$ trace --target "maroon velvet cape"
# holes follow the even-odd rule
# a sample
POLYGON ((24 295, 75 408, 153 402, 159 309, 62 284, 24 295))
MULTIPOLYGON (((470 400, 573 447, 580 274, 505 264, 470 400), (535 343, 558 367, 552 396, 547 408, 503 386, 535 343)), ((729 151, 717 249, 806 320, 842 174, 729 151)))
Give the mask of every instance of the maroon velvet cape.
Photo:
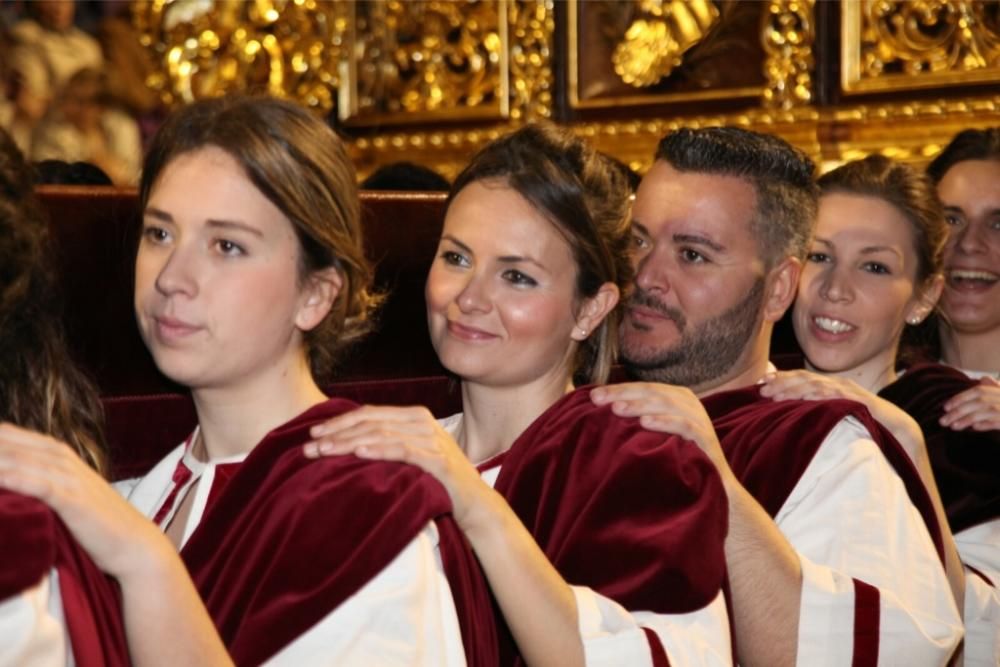
POLYGON ((902 481, 912 502, 922 516, 937 550, 943 561, 943 540, 930 497, 908 455, 891 434, 875 420, 862 404, 844 399, 817 401, 796 400, 776 401, 759 395, 759 385, 713 394, 703 400, 731 468, 739 481, 772 517, 776 516, 828 434, 843 418, 854 417, 865 428, 902 481))
POLYGON ((58 517, 41 501, 0 489, 0 601, 38 584, 53 568, 58 572, 60 593, 75 663, 82 666, 92 665, 123 666, 130 663, 118 584, 102 572, 84 552, 58 517))
POLYGON ((416 467, 397 463, 362 460, 351 455, 307 460, 300 447, 310 439, 309 427, 358 407, 352 402, 331 398, 268 434, 227 482, 180 553, 231 655, 237 664, 257 664, 268 659, 331 612, 389 564, 432 519, 440 532, 440 551, 458 613, 468 665, 495 665, 497 656, 495 625, 488 587, 469 546, 451 516, 451 503, 442 485, 416 467))
MULTIPOLYGON (((566 395, 536 419, 507 452, 494 488, 502 494, 560 574, 570 584, 587 586, 629 609, 665 613, 686 613, 702 608, 719 595, 725 576, 724 542, 727 532, 728 508, 720 477, 709 459, 696 445, 677 436, 644 430, 635 418, 619 418, 608 408, 592 404, 587 386, 566 395)), ((510 641, 504 628, 500 633, 510 641)), ((502 662, 508 665, 509 653, 502 662)))
POLYGON ((984 522, 1000 517, 1000 431, 953 430, 940 424, 939 420, 944 414, 943 406, 952 397, 980 383, 955 369, 939 364, 922 364, 910 368, 893 383, 883 388, 879 395, 904 410, 916 420, 923 431, 932 468, 952 530, 957 532, 984 522))

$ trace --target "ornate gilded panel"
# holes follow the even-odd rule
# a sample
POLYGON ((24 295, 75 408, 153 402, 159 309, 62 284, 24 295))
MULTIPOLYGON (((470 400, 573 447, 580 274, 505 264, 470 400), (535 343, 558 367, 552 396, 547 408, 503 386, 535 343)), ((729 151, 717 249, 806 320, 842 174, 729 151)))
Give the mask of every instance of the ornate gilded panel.
POLYGON ((163 65, 148 83, 171 104, 238 91, 264 91, 298 100, 357 129, 350 148, 361 175, 384 163, 403 159, 421 162, 452 178, 475 150, 524 120, 581 118, 572 129, 640 171, 649 165, 656 142, 666 132, 680 126, 735 125, 781 135, 827 166, 875 151, 918 163, 930 158, 958 129, 1000 124, 1000 96, 985 84, 1000 82, 1000 3, 956 0, 847 0, 836 5, 808 0, 568 0, 558 15, 566 38, 564 58, 552 58, 556 42, 556 0, 147 0, 135 3, 134 19, 143 41, 163 65), (979 95, 954 96, 958 84, 983 84, 979 95), (840 54, 813 50, 816 43, 836 43, 839 32, 840 54), (557 91, 571 109, 553 107, 557 91), (937 96, 904 94, 916 89, 933 90, 937 96), (897 92, 893 96, 862 97, 872 92, 897 92), (556 61, 565 77, 553 76, 556 61))
POLYGON ((134 21, 143 41, 164 66, 148 83, 171 105, 204 97, 244 91, 265 91, 277 96, 290 97, 327 113, 336 107, 339 119, 352 126, 541 118, 552 116, 551 46, 554 32, 553 0, 406 0, 252 0, 151 0, 135 4, 134 21))
POLYGON ((338 71, 344 45, 346 5, 314 0, 217 0, 151 0, 134 4, 133 18, 142 43, 151 50, 163 66, 146 84, 159 92, 168 105, 187 103, 199 98, 244 91, 265 92, 281 97, 289 97, 326 112, 334 106, 334 92, 340 81, 338 71))
POLYGON ((787 108, 811 101, 812 46, 814 41, 813 0, 774 0, 770 2, 735 2, 731 0, 607 0, 583 2, 568 0, 568 33, 569 101, 575 109, 594 109, 635 105, 742 99, 749 106, 757 104, 787 108))
POLYGON ((465 118, 503 118, 509 114, 508 80, 509 62, 505 1, 460 3, 446 1, 406 2, 395 0, 380 2, 366 1, 352 3, 351 41, 355 45, 349 56, 350 75, 341 95, 340 118, 353 124, 375 124, 465 118))
POLYGON ((501 120, 509 118, 548 117, 551 112, 551 84, 550 45, 554 26, 551 1, 484 0, 467 2, 439 1, 367 0, 351 4, 351 42, 354 46, 349 55, 347 84, 341 88, 340 119, 351 125, 367 125, 464 120, 501 120))
POLYGON ((1000 81, 1000 3, 995 1, 937 0, 865 0, 861 2, 844 2, 841 9, 842 51, 842 86, 845 93, 875 92, 927 88, 1000 81))
POLYGON ((816 65, 812 49, 816 39, 816 31, 814 15, 814 0, 772 0, 768 5, 762 20, 761 39, 765 54, 764 69, 766 84, 762 98, 765 107, 787 109, 811 103, 813 96, 812 73, 816 65))

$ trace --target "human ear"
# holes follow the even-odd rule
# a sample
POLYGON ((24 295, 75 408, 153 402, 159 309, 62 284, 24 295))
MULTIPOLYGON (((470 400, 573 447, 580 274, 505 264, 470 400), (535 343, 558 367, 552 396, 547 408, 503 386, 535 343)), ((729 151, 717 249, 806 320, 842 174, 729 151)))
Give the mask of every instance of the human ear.
POLYGON ((935 307, 942 292, 944 284, 944 276, 938 272, 925 281, 922 287, 918 288, 906 315, 906 323, 916 325, 923 321, 935 307))
POLYGON ((794 257, 787 257, 769 271, 765 281, 765 288, 766 292, 763 307, 764 322, 778 322, 795 299, 802 268, 800 260, 794 257))
POLYGON ((308 331, 319 325, 331 310, 343 286, 343 277, 340 271, 334 267, 330 267, 312 273, 307 279, 302 291, 301 302, 295 318, 295 325, 302 331, 308 331))
POLYGON ((583 341, 595 330, 618 303, 620 296, 619 288, 613 283, 605 282, 593 296, 584 299, 577 315, 576 325, 571 333, 571 338, 578 341, 583 341))

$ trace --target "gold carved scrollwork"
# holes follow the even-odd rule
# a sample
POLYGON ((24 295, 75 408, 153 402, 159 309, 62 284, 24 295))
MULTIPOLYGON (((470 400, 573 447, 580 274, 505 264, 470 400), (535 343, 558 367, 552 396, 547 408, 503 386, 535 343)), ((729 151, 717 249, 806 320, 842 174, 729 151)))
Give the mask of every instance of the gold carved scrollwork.
POLYGON ((247 89, 292 98, 326 112, 338 102, 340 118, 357 124, 438 120, 550 118, 553 83, 551 53, 554 30, 554 0, 470 0, 466 1, 342 0, 149 0, 135 4, 134 20, 142 41, 162 61, 162 69, 147 82, 171 105, 247 89))
POLYGON ((761 36, 766 56, 764 67, 767 82, 763 95, 763 102, 766 107, 786 109, 810 103, 812 96, 812 71, 815 65, 812 47, 815 41, 814 0, 772 0, 764 16, 761 36))
POLYGON ((528 119, 551 117, 552 89, 551 49, 554 30, 553 0, 506 0, 405 2, 392 0, 385 2, 366 2, 354 4, 356 39, 352 67, 354 82, 340 109, 341 118, 357 125, 420 121, 528 119))
POLYGON ((867 0, 861 4, 846 3, 843 13, 843 84, 846 91, 902 89, 1000 80, 1000 3, 958 0, 867 0))
POLYGON ((553 81, 552 60, 553 36, 555 31, 554 0, 516 0, 510 4, 508 21, 510 28, 510 118, 527 121, 550 118, 552 114, 552 93, 553 81))
POLYGON ((151 0, 136 3, 133 16, 141 41, 161 59, 163 67, 146 84, 159 92, 167 104, 187 103, 196 99, 240 91, 265 91, 276 96, 290 98, 327 112, 333 107, 333 91, 338 84, 338 69, 346 23, 343 4, 313 0, 218 0, 151 0))
POLYGON ((863 19, 862 54, 863 76, 878 76, 897 67, 904 74, 919 74, 925 72, 967 71, 1000 65, 1000 34, 997 30, 997 4, 980 2, 946 2, 942 0, 903 1, 883 1, 865 3, 863 19))
POLYGON ((719 12, 711 0, 640 0, 638 10, 640 17, 632 21, 611 56, 615 71, 624 83, 637 87, 646 87, 656 84, 681 64, 685 53, 703 38, 719 19, 719 12))
POLYGON ((358 115, 431 112, 481 106, 499 101, 504 45, 500 32, 499 7, 497 2, 458 3, 449 1, 414 2, 391 0, 387 2, 361 2, 356 5, 357 103, 352 112, 358 115))

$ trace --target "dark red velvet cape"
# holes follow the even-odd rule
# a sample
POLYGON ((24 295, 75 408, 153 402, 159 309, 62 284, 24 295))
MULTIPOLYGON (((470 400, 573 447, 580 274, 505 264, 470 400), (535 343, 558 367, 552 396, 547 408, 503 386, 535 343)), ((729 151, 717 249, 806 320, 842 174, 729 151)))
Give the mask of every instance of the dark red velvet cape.
POLYGON ((300 452, 312 426, 358 406, 348 401, 333 399, 318 405, 268 434, 232 476, 180 553, 226 645, 237 664, 258 664, 265 661, 332 611, 378 573, 433 519, 440 533, 440 549, 459 617, 469 665, 496 664, 495 624, 488 587, 469 546, 452 519, 450 501, 442 485, 416 467, 399 463, 368 461, 349 455, 310 460, 300 452))
POLYGON ((917 421, 923 431, 931 464, 952 530, 957 532, 1000 516, 1000 431, 953 430, 940 424, 939 420, 944 414, 943 406, 952 397, 980 383, 955 369, 939 364, 922 364, 910 368, 894 382, 879 392, 880 396, 900 407, 917 421))
POLYGON ((713 394, 703 400, 731 468, 741 483, 772 517, 776 516, 828 434, 843 418, 854 417, 864 426, 903 482, 912 502, 924 519, 939 555, 943 556, 943 540, 930 497, 909 457, 892 435, 876 421, 862 404, 844 399, 817 401, 794 400, 776 401, 759 395, 759 385, 713 394))
POLYGON ((90 665, 121 666, 130 664, 118 583, 101 572, 78 544, 60 520, 43 502, 0 489, 0 601, 36 585, 54 568, 58 573, 63 608, 75 662, 82 666, 90 665))
POLYGON ((684 614, 704 607, 718 595, 725 577, 724 541, 727 533, 728 509, 720 478, 711 462, 697 446, 677 436, 648 431, 639 426, 637 419, 616 417, 608 407, 596 407, 589 398, 589 386, 570 393, 548 409, 517 439, 505 457, 495 487, 505 498, 567 583, 587 586, 631 610, 684 614))

